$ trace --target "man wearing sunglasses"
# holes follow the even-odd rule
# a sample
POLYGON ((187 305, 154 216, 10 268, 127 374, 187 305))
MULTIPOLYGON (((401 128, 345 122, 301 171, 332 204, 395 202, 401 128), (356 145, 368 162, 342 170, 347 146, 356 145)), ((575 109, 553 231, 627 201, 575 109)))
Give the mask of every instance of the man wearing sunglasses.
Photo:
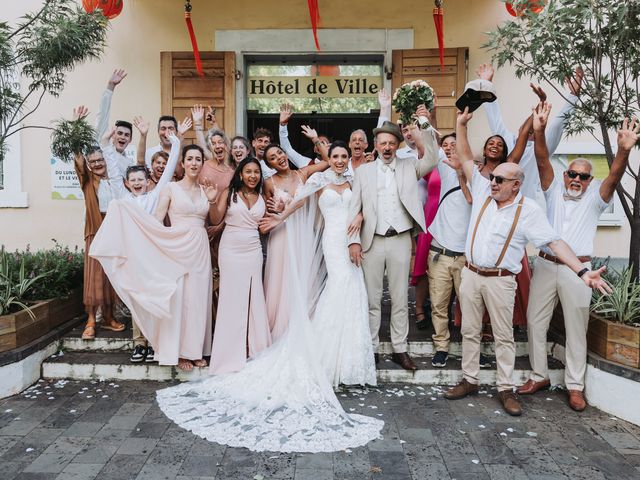
POLYGON ((502 163, 495 168, 487 180, 474 164, 471 149, 467 141, 467 124, 472 116, 465 107, 465 112, 457 114, 457 152, 467 179, 471 179, 472 210, 465 249, 467 262, 461 276, 460 297, 462 313, 462 364, 463 380, 445 393, 447 399, 459 399, 478 392, 480 347, 483 315, 486 308, 491 319, 495 343, 498 397, 506 413, 519 416, 522 412, 520 403, 515 393, 512 379, 515 361, 515 344, 513 336, 512 319, 516 287, 515 275, 522 269, 521 261, 528 243, 533 243, 537 248, 547 245, 588 287, 608 291, 610 287, 599 277, 604 267, 596 271, 587 270, 566 243, 562 241, 547 220, 542 210, 533 199, 524 197, 520 191, 524 176, 522 168, 515 163, 502 163))
MULTIPOLYGON (((602 182, 593 180, 591 164, 585 159, 578 158, 571 162, 561 178, 555 178, 545 141, 544 131, 549 116, 550 104, 540 104, 534 112, 535 151, 542 185, 547 205, 547 217, 554 228, 577 255, 585 269, 590 268, 593 245, 599 216, 609 205, 626 168, 630 151, 637 142, 640 123, 635 119, 629 124, 626 118, 617 136, 618 150, 611 166, 609 174, 602 182)), ((571 271, 567 265, 547 248, 542 247, 536 260, 531 284, 528 317, 529 356, 532 370, 529 380, 517 390, 521 394, 531 394, 550 386, 547 361, 546 342, 549 323, 558 300, 562 305, 566 335, 565 364, 565 381, 570 408, 581 412, 587 405, 583 394, 587 355, 586 340, 591 292, 571 271)))

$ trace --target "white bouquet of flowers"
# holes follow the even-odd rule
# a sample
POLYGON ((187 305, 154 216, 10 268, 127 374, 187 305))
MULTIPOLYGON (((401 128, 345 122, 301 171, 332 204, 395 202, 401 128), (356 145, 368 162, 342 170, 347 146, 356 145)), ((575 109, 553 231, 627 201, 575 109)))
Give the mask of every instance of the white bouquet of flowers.
POLYGON ((424 104, 429 112, 433 109, 435 96, 433 88, 429 84, 423 80, 416 80, 409 83, 404 84, 394 92, 392 99, 392 104, 395 110, 400 116, 400 121, 404 124, 408 124, 414 122, 414 115, 416 110, 419 105, 424 104))

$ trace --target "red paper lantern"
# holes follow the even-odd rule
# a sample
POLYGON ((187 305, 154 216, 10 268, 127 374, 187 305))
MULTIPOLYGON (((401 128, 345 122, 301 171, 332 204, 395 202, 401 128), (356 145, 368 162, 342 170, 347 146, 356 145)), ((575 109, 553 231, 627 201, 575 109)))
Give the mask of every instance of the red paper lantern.
POLYGON ((336 65, 312 65, 311 70, 311 76, 340 76, 340 67, 336 65))
POLYGON ((523 15, 525 11, 529 11, 535 14, 539 13, 544 9, 546 1, 544 0, 528 0, 530 1, 521 3, 517 9, 513 7, 512 3, 506 2, 505 6, 507 10, 510 15, 515 17, 523 15))
POLYGON ((122 12, 123 6, 123 0, 82 0, 83 6, 87 13, 93 13, 96 9, 100 9, 105 17, 109 19, 112 19, 116 17, 122 12))

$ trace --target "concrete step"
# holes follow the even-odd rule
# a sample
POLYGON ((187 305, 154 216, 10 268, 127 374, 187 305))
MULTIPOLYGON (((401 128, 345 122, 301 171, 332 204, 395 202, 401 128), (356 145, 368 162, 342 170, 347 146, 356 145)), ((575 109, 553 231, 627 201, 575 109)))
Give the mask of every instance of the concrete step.
MULTIPOLYGON (((132 333, 130 329, 120 332, 112 332, 99 329, 96 339, 88 341, 81 339, 82 328, 78 327, 62 338, 60 348, 65 351, 74 352, 112 352, 116 351, 127 352, 133 349, 132 333)), ((429 331, 422 332, 418 331, 409 337, 408 350, 411 355, 420 356, 431 356, 436 352, 429 331)), ((460 356, 462 351, 461 338, 458 331, 453 331, 449 351, 451 355, 460 356)), ((518 334, 514 336, 516 341, 516 356, 519 357, 528 355, 526 335, 518 334)), ((380 353, 392 354, 392 344, 382 336, 380 344, 380 353)), ((495 355, 493 342, 482 343, 482 353, 489 355, 495 355)), ((551 355, 554 342, 547 342, 547 354, 551 355)))
MULTIPOLYGON (((52 379, 97 380, 152 380, 156 381, 175 380, 195 380, 208 376, 208 368, 195 368, 190 372, 184 372, 172 366, 161 366, 155 363, 133 364, 129 362, 129 352, 68 352, 50 357, 42 364, 42 377, 52 379)), ((382 356, 378 369, 378 382, 383 383, 400 383, 430 385, 448 385, 458 383, 462 377, 460 361, 458 357, 450 356, 446 368, 434 368, 431 364, 431 356, 415 356, 414 360, 420 369, 414 372, 405 371, 398 365, 392 362, 388 356, 382 356)), ((528 358, 518 357, 516 361, 516 365, 513 379, 516 384, 525 383, 530 372, 528 358)), ((562 384, 564 372, 563 364, 549 356, 550 376, 552 384, 562 384)), ((492 358, 493 362, 492 368, 480 370, 480 383, 486 385, 495 385, 496 378, 495 359, 492 358)))

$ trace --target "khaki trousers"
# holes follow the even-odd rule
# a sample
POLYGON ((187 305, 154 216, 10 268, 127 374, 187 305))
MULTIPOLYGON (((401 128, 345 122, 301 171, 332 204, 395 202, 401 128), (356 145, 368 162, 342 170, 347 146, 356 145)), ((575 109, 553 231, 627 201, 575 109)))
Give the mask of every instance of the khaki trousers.
POLYGON ((452 289, 454 289, 458 298, 460 298, 460 294, 461 272, 465 264, 465 256, 451 257, 440 254, 435 262, 434 258, 437 253, 430 250, 428 260, 429 295, 431 300, 432 320, 435 332, 432 337, 436 351, 441 351, 448 352, 450 339, 449 324, 449 308, 451 297, 452 289))
POLYGON ((497 385, 498 391, 512 390, 514 386, 512 379, 515 361, 515 345, 512 319, 516 288, 515 276, 493 277, 485 277, 464 268, 461 275, 460 298, 462 317, 462 368, 464 379, 473 384, 479 384, 479 363, 482 323, 485 307, 490 317, 495 344, 495 348, 497 367, 497 385))
MULTIPOLYGON (((583 391, 587 354, 586 338, 589 318, 589 309, 592 292, 570 268, 538 257, 535 262, 534 273, 531 282, 528 312, 528 347, 532 373, 530 378, 535 381, 541 381, 548 378, 548 369, 546 343, 548 330, 555 306, 559 300, 562 306, 566 333, 565 358, 565 384, 567 389, 583 391)), ((584 266, 590 268, 588 261, 584 266)))
POLYGON ((384 274, 386 269, 391 300, 391 320, 390 333, 393 352, 402 353, 407 351, 407 338, 409 329, 408 312, 408 280, 410 268, 412 244, 410 230, 392 237, 374 236, 370 249, 364 253, 362 265, 368 298, 369 312, 369 322, 374 352, 377 352, 379 344, 379 332, 381 321, 381 305, 384 274))
POLYGON ((138 345, 142 345, 146 347, 148 343, 147 339, 144 336, 140 330, 134 318, 132 318, 133 339, 134 347, 138 345))

